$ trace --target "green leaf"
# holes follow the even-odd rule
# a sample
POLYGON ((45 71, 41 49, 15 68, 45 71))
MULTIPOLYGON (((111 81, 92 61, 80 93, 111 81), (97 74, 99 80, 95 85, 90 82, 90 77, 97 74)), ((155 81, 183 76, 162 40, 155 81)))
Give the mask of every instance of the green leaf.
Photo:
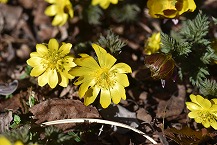
POLYGON ((126 43, 119 39, 119 36, 114 34, 112 31, 107 31, 107 36, 105 37, 101 35, 97 43, 101 46, 106 49, 109 49, 112 54, 118 53, 122 50, 120 49, 126 45, 126 43))
POLYGON ((111 10, 110 14, 111 16, 115 21, 120 23, 121 22, 133 22, 137 20, 138 19, 138 15, 141 10, 140 9, 137 5, 133 4, 125 4, 127 5, 123 5, 123 7, 119 8, 115 8, 111 10))

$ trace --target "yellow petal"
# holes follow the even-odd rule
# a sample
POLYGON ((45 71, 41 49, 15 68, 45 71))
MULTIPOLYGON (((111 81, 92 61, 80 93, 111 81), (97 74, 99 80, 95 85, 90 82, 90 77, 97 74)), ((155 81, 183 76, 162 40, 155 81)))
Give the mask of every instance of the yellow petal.
POLYGON ((67 55, 69 53, 72 46, 72 44, 68 43, 64 44, 59 48, 60 55, 63 56, 67 55))
POLYGON ((211 107, 211 103, 208 99, 204 99, 202 96, 198 95, 197 94, 196 99, 199 105, 205 109, 209 109, 211 107))
POLYGON ((84 97, 84 104, 87 106, 95 101, 96 98, 99 93, 100 89, 97 87, 92 87, 94 88, 89 88, 89 89, 86 93, 84 97))
POLYGON ((55 15, 53 21, 52 20, 52 25, 54 26, 61 25, 59 24, 63 21, 63 17, 60 15, 55 15))
POLYGON ((48 47, 50 51, 50 52, 54 52, 58 50, 59 46, 59 44, 56 39, 52 38, 53 39, 50 39, 48 43, 48 47))
POLYGON ((213 104, 211 108, 210 107, 210 111, 217 112, 217 104, 213 104))
POLYGON ((191 94, 190 93, 190 98, 192 102, 197 103, 196 96, 197 95, 191 94))
POLYGON ((41 57, 41 55, 37 52, 32 52, 31 54, 30 52, 30 57, 41 57))
POLYGON ((132 71, 130 66, 124 63, 118 63, 116 64, 109 70, 113 71, 113 70, 118 73, 131 73, 132 71))
POLYGON ((49 73, 49 69, 45 71, 42 75, 38 77, 38 82, 39 86, 43 87, 45 85, 48 83, 49 73))
POLYGON ((67 87, 69 82, 69 79, 68 78, 64 73, 60 73, 61 79, 61 81, 59 85, 63 87, 67 87))
POLYGON ((50 16, 55 16, 57 14, 58 10, 58 6, 56 5, 52 5, 48 6, 45 10, 45 15, 50 16))
POLYGON ((10 142, 6 137, 2 136, 0 136, 0 144, 3 145, 12 145, 12 143, 10 143, 10 142))
POLYGON ((210 123, 208 119, 204 119, 202 122, 202 124, 205 128, 209 128, 210 127, 210 123))
POLYGON ((39 56, 43 56, 42 57, 48 53, 48 50, 46 46, 42 44, 37 44, 36 47, 36 51, 41 55, 39 56))
POLYGON ((116 85, 111 88, 110 89, 111 96, 112 100, 115 104, 118 104, 120 102, 121 98, 124 98, 125 100, 125 94, 124 96, 125 92, 124 87, 120 85, 117 83, 116 84, 116 85))
POLYGON ((196 6, 194 0, 184 0, 183 2, 179 2, 182 4, 182 8, 179 12, 179 16, 180 15, 183 13, 188 11, 193 12, 196 8, 196 6))
POLYGON ((32 57, 27 60, 27 64, 33 67, 35 67, 39 65, 42 65, 42 58, 38 57, 32 57))
POLYGON ((129 83, 128 78, 126 74, 121 74, 117 73, 116 75, 116 79, 118 83, 125 87, 129 86, 129 83))
POLYGON ((17 141, 13 144, 16 145, 24 145, 21 141, 17 141))
POLYGON ((46 69, 46 68, 41 65, 37 65, 39 66, 34 67, 31 71, 30 75, 33 76, 38 76, 42 74, 46 69))
MULTIPOLYGON (((61 26, 65 24, 66 23, 68 18, 68 14, 65 13, 61 14, 62 20, 59 24, 56 24, 60 26, 61 26)), ((54 26, 55 26, 55 25, 54 24, 54 26)))
POLYGON ((74 62, 74 58, 71 56, 65 56, 65 57, 59 60, 58 60, 57 64, 58 62, 59 66, 64 66, 64 68, 68 68, 71 69, 71 68, 76 66, 76 64, 74 62))
POLYGON ((198 112, 199 113, 198 111, 194 111, 192 112, 191 112, 188 114, 189 118, 195 118, 199 116, 198 112))
POLYGON ((109 7, 110 3, 108 1, 104 0, 104 1, 100 3, 100 5, 103 9, 107 9, 109 7))
POLYGON ((202 110, 201 106, 198 105, 194 103, 190 102, 186 102, 186 105, 188 109, 192 111, 197 110, 202 110))
POLYGON ((199 123, 203 123, 202 122, 204 118, 201 118, 200 116, 195 118, 195 122, 199 123))
POLYGON ((111 0, 109 1, 113 4, 117 4, 118 2, 118 0, 111 0))
POLYGON ((216 130, 217 130, 217 124, 216 120, 212 119, 210 122, 212 123, 210 123, 212 127, 216 130))
POLYGON ((100 68, 98 64, 95 60, 94 58, 89 56, 90 57, 84 57, 77 59, 74 60, 74 61, 78 66, 87 67, 85 68, 90 68, 92 70, 96 70, 100 69, 100 68))
POLYGON ((213 104, 217 104, 217 99, 215 98, 210 101, 213 101, 213 104))
POLYGON ((49 73, 49 78, 48 83, 51 88, 55 88, 58 83, 58 76, 56 70, 54 69, 55 70, 50 70, 49 73))
POLYGON ((93 70, 89 68, 85 67, 74 67, 76 68, 72 68, 69 72, 69 74, 73 75, 74 76, 79 76, 88 75, 93 73, 93 70))
POLYGON ((92 81, 90 78, 89 80, 85 79, 79 88, 79 96, 82 98, 85 94, 89 87, 92 86, 92 81))
POLYGON ((111 98, 109 90, 103 89, 101 89, 100 98, 100 103, 103 108, 107 108, 111 103, 111 98))
POLYGON ((101 47, 100 46, 96 44, 92 44, 92 46, 95 51, 98 58, 99 63, 101 67, 107 67, 109 68, 113 66, 116 61, 116 57, 115 59, 113 56, 106 52, 106 50, 101 47))
POLYGON ((76 85, 81 85, 79 84, 83 83, 84 79, 84 77, 82 76, 80 77, 76 80, 75 81, 73 84, 76 85))
POLYGON ((57 0, 44 0, 47 2, 52 4, 57 2, 57 0))

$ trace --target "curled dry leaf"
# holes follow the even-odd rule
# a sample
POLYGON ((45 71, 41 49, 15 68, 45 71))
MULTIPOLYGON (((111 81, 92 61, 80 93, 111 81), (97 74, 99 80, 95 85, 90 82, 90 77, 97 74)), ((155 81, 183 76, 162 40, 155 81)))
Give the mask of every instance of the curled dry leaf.
MULTIPOLYGON (((83 118, 99 118, 99 114, 96 108, 89 106, 85 106, 82 102, 78 100, 66 99, 50 99, 52 100, 47 100, 36 105, 30 108, 30 112, 32 112, 34 116, 33 115, 33 119, 37 119, 36 123, 39 124, 46 121, 50 121, 64 119, 83 118)), ((56 126, 59 127, 61 129, 65 130, 74 126, 74 124, 64 124, 56 126)))
POLYGON ((0 95, 7 95, 11 94, 17 89, 18 85, 18 81, 16 80, 14 80, 14 81, 10 83, 5 85, 6 84, 0 84, 0 95))
POLYGON ((186 90, 184 85, 178 85, 178 96, 173 96, 167 101, 160 101, 159 106, 158 104, 157 112, 156 116, 159 118, 167 118, 167 120, 171 120, 176 118, 181 114, 183 109, 184 109, 185 104, 186 90))

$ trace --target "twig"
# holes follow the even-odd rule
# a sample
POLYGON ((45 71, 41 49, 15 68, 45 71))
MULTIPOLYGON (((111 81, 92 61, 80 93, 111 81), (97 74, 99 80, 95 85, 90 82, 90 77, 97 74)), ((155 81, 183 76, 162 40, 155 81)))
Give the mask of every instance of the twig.
POLYGON ((42 123, 42 125, 54 125, 58 124, 71 123, 94 123, 105 124, 112 125, 128 129, 133 131, 143 136, 147 139, 154 144, 157 144, 157 142, 153 139, 145 134, 145 133, 137 129, 125 124, 117 122, 107 120, 97 119, 96 119, 81 118, 77 119, 68 119, 58 120, 46 122, 42 123))

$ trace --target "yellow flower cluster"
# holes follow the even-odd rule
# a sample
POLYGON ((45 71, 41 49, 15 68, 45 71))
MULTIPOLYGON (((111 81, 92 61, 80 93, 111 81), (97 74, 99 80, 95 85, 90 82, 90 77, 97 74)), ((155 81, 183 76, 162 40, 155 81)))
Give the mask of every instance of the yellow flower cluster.
POLYGON ((189 12, 187 11, 193 12, 196 8, 196 6, 194 0, 148 0, 147 5, 147 6, 149 10, 149 14, 154 18, 175 18, 179 16, 185 12, 189 12))
POLYGON ((72 46, 72 44, 68 43, 64 43, 60 48, 56 39, 50 39, 49 44, 48 42, 48 47, 44 44, 37 44, 36 47, 36 52, 32 52, 29 57, 32 57, 27 60, 27 64, 33 67, 30 74, 32 76, 39 76, 38 78, 38 82, 39 86, 43 86, 47 84, 48 83, 51 88, 55 88, 58 83, 60 84, 58 85, 65 87, 68 85, 69 79, 75 78, 68 73, 70 69, 76 65, 73 61, 74 58, 72 56, 68 55, 72 46))
POLYGON ((110 3, 115 4, 119 3, 118 2, 118 0, 92 0, 92 5, 98 5, 99 4, 103 9, 107 9, 109 7, 110 3))
POLYGON ((160 32, 156 33, 153 33, 151 37, 149 37, 145 45, 144 52, 146 55, 150 55, 154 53, 158 52, 158 51, 160 48, 161 39, 160 36, 160 32))
POLYGON ((57 25, 61 26, 65 24, 68 18, 68 15, 72 18, 74 14, 71 2, 69 1, 71 0, 44 0, 47 2, 51 4, 51 5, 46 8, 45 13, 48 16, 54 16, 54 18, 52 22, 53 27, 54 26, 58 26, 57 25))
POLYGON ((4 136, 0 136, 0 145, 24 145, 21 141, 17 141, 13 144, 5 137, 4 136))
POLYGON ((191 94, 190 97, 190 98, 192 102, 186 102, 187 109, 188 108, 191 112, 187 115, 191 118, 195 118, 193 119, 198 123, 202 123, 203 126, 207 128, 211 126, 216 130, 217 130, 217 99, 214 99, 210 100, 206 99, 199 95, 195 95, 191 94))
POLYGON ((124 73, 130 73, 132 72, 131 67, 124 63, 119 63, 115 64, 116 60, 113 56, 106 52, 103 48, 96 44, 92 44, 92 46, 96 53, 98 60, 98 62, 92 57, 86 54, 80 54, 81 58, 75 59, 75 63, 78 65, 70 71, 70 74, 74 76, 79 76, 79 78, 75 81, 74 85, 80 85, 79 91, 79 95, 81 98, 84 97, 84 105, 88 105, 94 102, 94 101, 100 92, 100 104, 101 104, 103 108, 107 108, 111 103, 111 99, 115 104, 119 103, 121 99, 126 99, 125 89, 123 89, 129 85, 128 76, 124 73))
POLYGON ((58 83, 65 88, 68 85, 69 79, 73 79, 75 75, 80 77, 75 81, 74 85, 81 85, 79 89, 79 95, 81 98, 84 97, 84 104, 88 105, 94 102, 94 101, 100 92, 100 103, 104 109, 111 104, 111 98, 115 105, 119 103, 121 99, 126 99, 125 89, 123 89, 129 85, 128 76, 124 73, 132 73, 130 66, 124 63, 115 64, 116 60, 113 56, 108 53, 101 47, 94 43, 92 46, 96 53, 98 58, 98 62, 92 57, 86 54, 80 54, 81 58, 74 59, 72 56, 68 55, 72 46, 70 43, 64 43, 59 49, 59 45, 56 39, 51 39, 48 44, 48 48, 45 44, 36 44, 36 52, 32 52, 29 59, 27 60, 27 64, 33 67, 30 74, 32 76, 38 76, 38 82, 39 86, 43 86, 48 83, 51 88, 55 88, 58 83))

